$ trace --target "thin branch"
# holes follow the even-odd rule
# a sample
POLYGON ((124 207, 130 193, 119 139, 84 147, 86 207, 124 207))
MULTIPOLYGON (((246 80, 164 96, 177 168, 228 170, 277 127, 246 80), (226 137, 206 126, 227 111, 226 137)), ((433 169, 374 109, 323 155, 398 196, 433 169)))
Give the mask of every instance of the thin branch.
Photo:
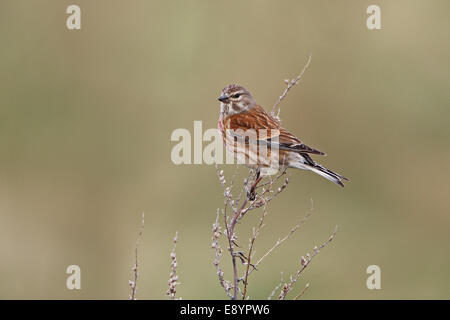
POLYGON ((257 209, 267 204, 271 201, 282 192, 284 191, 287 186, 289 182, 289 177, 285 179, 285 182, 275 191, 273 190, 273 186, 286 172, 287 168, 285 167, 281 172, 275 179, 269 178, 268 182, 264 183, 264 185, 269 185, 268 189, 263 187, 261 193, 252 201, 248 207, 244 208, 239 219, 243 217, 248 211, 252 210, 257 209))
POLYGON ((282 271, 281 273, 281 278, 280 282, 272 291, 268 298, 268 300, 271 300, 275 294, 278 289, 284 284, 283 273, 282 271))
POLYGON ((244 301, 247 293, 248 279, 250 269, 249 269, 251 265, 255 270, 257 268, 251 264, 252 253, 255 241, 261 230, 264 225, 264 219, 267 214, 267 208, 268 207, 264 206, 262 215, 261 216, 260 221, 257 227, 258 228, 253 228, 253 234, 250 240, 248 255, 247 254, 246 263, 247 265, 243 282, 244 284, 243 295, 243 299, 244 301))
POLYGON ((131 289, 130 300, 136 300, 137 283, 138 277, 138 248, 141 242, 140 241, 143 234, 144 226, 144 219, 145 215, 146 214, 142 213, 142 217, 141 226, 136 243, 135 250, 135 263, 132 269, 134 276, 134 280, 129 280, 129 284, 131 289))
POLYGON ((293 286, 298 279, 300 275, 308 266, 311 262, 312 260, 320 251, 322 249, 330 243, 334 238, 336 234, 337 230, 337 226, 336 226, 334 231, 327 240, 318 247, 314 247, 312 256, 308 253, 306 256, 306 258, 302 256, 300 261, 301 267, 297 272, 295 276, 291 278, 289 282, 284 285, 281 291, 279 296, 279 300, 284 300, 287 294, 291 291, 293 286))
POLYGON ((310 285, 311 284, 307 283, 304 289, 296 296, 295 296, 293 300, 298 300, 306 291, 309 287, 310 285))
MULTIPOLYGON (((240 280, 244 282, 244 293, 248 292, 245 284, 249 274, 255 269, 249 271, 252 249, 253 251, 253 244, 248 255, 244 255, 243 251, 235 251, 237 236, 235 230, 236 225, 248 211, 256 209, 267 204, 284 190, 289 182, 287 177, 285 181, 275 192, 273 186, 286 172, 286 168, 283 168, 275 178, 270 177, 268 182, 264 183, 269 187, 263 187, 260 193, 256 196, 254 200, 249 200, 249 187, 256 178, 256 174, 253 169, 249 171, 249 176, 244 179, 243 186, 241 193, 245 190, 246 197, 243 200, 242 204, 238 207, 240 200, 240 196, 237 200, 232 200, 233 197, 231 192, 233 185, 227 186, 226 180, 224 176, 223 170, 219 170, 216 166, 217 175, 224 190, 224 208, 222 212, 224 216, 225 234, 228 241, 228 250, 232 259, 233 275, 232 289, 233 287, 232 299, 236 300, 240 291, 239 284, 240 280), (239 278, 238 273, 238 266, 236 258, 239 258, 243 264, 247 266, 246 276, 239 278), (227 207, 232 207, 233 213, 230 220, 228 220, 227 211, 227 207)), ((227 286, 227 282, 224 282, 225 288, 228 295, 227 286)), ((234 182, 234 176, 232 182, 234 182)))
POLYGON ((227 235, 229 242, 229 250, 232 258, 233 270, 234 279, 233 284, 233 300, 237 300, 238 293, 239 287, 238 289, 238 284, 239 280, 236 259, 236 254, 234 251, 234 244, 236 240, 236 236, 234 230, 237 221, 246 205, 249 199, 247 195, 244 201, 240 208, 234 215, 230 223, 227 227, 227 235))
POLYGON ((252 271, 258 267, 263 261, 266 257, 270 255, 273 251, 283 243, 289 239, 300 227, 312 214, 313 210, 313 207, 311 207, 310 211, 294 226, 286 236, 281 239, 278 239, 276 243, 258 260, 254 266, 254 268, 252 271))
POLYGON ((166 293, 169 297, 171 300, 175 300, 176 291, 176 287, 179 283, 178 281, 178 277, 176 273, 177 265, 176 251, 176 247, 178 240, 178 233, 177 231, 173 240, 174 245, 170 255, 171 261, 172 259, 170 269, 171 270, 168 283, 169 287, 167 293, 166 293))
MULTIPOLYGON (((228 249, 230 253, 232 259, 234 280, 233 283, 233 293, 231 298, 235 300, 237 299, 238 287, 238 283, 237 268, 236 259, 234 251, 234 244, 236 238, 234 234, 234 227, 236 216, 240 214, 236 209, 232 200, 232 192, 231 194, 232 185, 228 187, 226 184, 226 179, 225 179, 223 170, 219 170, 216 164, 216 171, 220 182, 224 190, 224 199, 225 197, 224 205, 224 209, 222 210, 224 217, 224 223, 226 230, 226 234, 228 241, 228 249), (234 215, 231 223, 228 225, 227 216, 227 208, 228 204, 234 212, 234 215)), ((224 286, 228 296, 228 291, 226 287, 224 281, 224 286)), ((234 183, 234 177, 231 182, 234 183)), ((242 205, 245 206, 246 202, 242 205)))
POLYGON ((212 229, 213 234, 212 241, 212 247, 215 252, 215 259, 213 264, 216 268, 216 273, 218 277, 219 282, 224 289, 229 298, 233 298, 232 294, 230 293, 231 285, 228 281, 224 279, 224 273, 220 266, 220 258, 222 254, 222 250, 219 244, 219 239, 222 233, 220 226, 219 221, 220 210, 218 208, 217 213, 217 217, 212 229))
POLYGON ((287 87, 276 103, 274 105, 270 114, 279 120, 280 108, 275 116, 275 112, 277 107, 286 96, 291 88, 298 83, 301 79, 304 73, 308 67, 310 63, 312 56, 312 54, 310 54, 307 62, 300 74, 295 79, 291 80, 284 80, 287 85, 287 87))

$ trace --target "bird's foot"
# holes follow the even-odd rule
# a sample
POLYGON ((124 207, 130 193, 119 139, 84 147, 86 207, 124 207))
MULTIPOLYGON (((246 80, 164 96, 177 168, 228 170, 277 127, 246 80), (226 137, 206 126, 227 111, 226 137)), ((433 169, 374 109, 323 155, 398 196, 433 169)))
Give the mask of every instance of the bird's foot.
POLYGON ((255 189, 257 188, 253 188, 248 192, 247 196, 250 201, 254 201, 256 198, 257 194, 255 189))

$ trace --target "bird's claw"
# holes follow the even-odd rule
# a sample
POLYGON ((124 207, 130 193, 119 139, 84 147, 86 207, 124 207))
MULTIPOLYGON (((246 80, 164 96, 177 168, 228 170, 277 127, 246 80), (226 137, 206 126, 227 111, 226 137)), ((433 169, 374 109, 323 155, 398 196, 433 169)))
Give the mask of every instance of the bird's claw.
POLYGON ((250 201, 254 201, 256 199, 256 195, 257 195, 255 190, 252 188, 253 189, 249 191, 247 195, 247 196, 250 201))

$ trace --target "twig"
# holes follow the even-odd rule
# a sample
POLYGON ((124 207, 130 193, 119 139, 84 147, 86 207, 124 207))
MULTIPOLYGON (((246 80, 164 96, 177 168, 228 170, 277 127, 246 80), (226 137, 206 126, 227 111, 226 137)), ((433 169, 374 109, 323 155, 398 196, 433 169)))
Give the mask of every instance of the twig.
POLYGON ((176 287, 179 283, 178 281, 178 277, 176 273, 177 266, 176 251, 176 247, 178 240, 178 233, 177 231, 173 240, 174 245, 170 255, 171 261, 169 281, 168 282, 169 286, 168 290, 166 294, 168 295, 171 300, 175 300, 176 291, 176 287))
MULTIPOLYGON (((273 199, 284 190, 289 182, 287 177, 285 181, 275 192, 273 186, 286 172, 286 167, 274 178, 270 178, 269 182, 264 184, 269 186, 262 189, 259 195, 253 200, 249 200, 249 187, 256 178, 254 170, 249 170, 249 176, 243 181, 243 190, 246 190, 246 196, 243 200, 242 204, 238 207, 240 196, 236 201, 232 199, 233 197, 231 192, 233 185, 227 186, 223 171, 216 168, 217 174, 220 182, 224 190, 224 208, 222 212, 224 216, 225 234, 228 241, 228 250, 232 259, 233 273, 233 280, 232 285, 233 291, 231 298, 236 300, 240 291, 239 284, 240 280, 244 282, 244 290, 246 295, 247 289, 246 283, 249 274, 255 269, 249 270, 253 244, 248 255, 245 255, 241 252, 237 252, 235 249, 237 237, 235 230, 236 225, 248 211, 253 210, 265 205, 273 199), (239 258, 243 264, 247 264, 246 276, 239 278, 238 273, 238 267, 236 258, 239 258), (227 212, 227 207, 231 208, 233 213, 229 222, 227 212)), ((228 292, 227 282, 223 282, 225 290, 228 292)), ((233 176, 232 184, 235 179, 233 176)), ((245 300, 245 295, 243 295, 245 300)))
POLYGON ((307 283, 304 289, 296 296, 295 296, 293 300, 298 300, 306 291, 309 287, 309 283, 307 283))
POLYGON ((271 300, 275 294, 278 289, 284 284, 283 273, 282 271, 281 273, 281 278, 280 282, 272 291, 268 298, 268 300, 271 300))
POLYGON ((217 217, 212 229, 213 234, 212 239, 212 247, 215 251, 215 259, 213 264, 216 268, 216 273, 218 277, 219 282, 224 289, 229 298, 234 298, 230 293, 231 285, 228 281, 224 279, 224 273, 220 266, 220 259, 222 252, 222 250, 219 244, 219 239, 222 233, 219 222, 219 218, 220 212, 218 208, 217 213, 217 217))
POLYGON ((142 213, 142 217, 141 228, 138 234, 138 237, 136 242, 135 251, 135 263, 132 269, 134 274, 134 280, 129 280, 129 284, 131 289, 130 300, 136 300, 137 283, 138 275, 138 248, 140 244, 140 240, 143 234, 144 226, 144 219, 145 215, 146 214, 142 213))
MULTIPOLYGON (((237 174, 237 169, 236 169, 230 186, 227 186, 223 171, 218 169, 216 165, 216 169, 219 180, 224 190, 224 209, 222 210, 224 217, 224 221, 228 243, 228 249, 231 256, 233 268, 233 293, 231 297, 233 300, 237 300, 239 289, 238 283, 239 283, 237 263, 236 258, 240 253, 235 252, 235 248, 237 237, 234 230, 237 222, 248 209, 246 207, 249 201, 248 191, 244 200, 239 209, 237 207, 240 201, 238 198, 236 201, 232 200, 233 196, 231 191, 233 186, 234 180, 237 174), (233 210, 233 214, 230 222, 228 222, 227 209, 228 205, 233 210)), ((243 189, 248 189, 248 185, 253 175, 253 170, 250 170, 249 177, 244 180, 243 189)), ((226 287, 224 287, 227 292, 228 293, 226 287)), ((223 284, 226 286, 226 283, 223 284)))
POLYGON ((267 213, 267 208, 268 207, 264 206, 262 215, 261 216, 260 221, 257 227, 258 228, 253 228, 253 234, 250 240, 249 249, 246 261, 247 265, 243 282, 244 284, 243 295, 243 299, 244 301, 247 293, 247 291, 248 279, 250 267, 251 266, 255 269, 257 268, 251 264, 252 253, 255 241, 261 230, 264 225, 263 223, 265 217, 267 213))
POLYGON ((322 249, 331 242, 334 238, 336 234, 337 230, 337 226, 336 226, 334 231, 327 240, 318 247, 314 247, 312 256, 308 253, 306 256, 306 258, 302 256, 300 261, 301 267, 297 272, 295 276, 291 278, 289 282, 284 284, 279 296, 279 300, 284 300, 286 296, 292 289, 292 287, 298 279, 300 275, 308 266, 312 260, 320 251, 322 249))
POLYGON ((236 259, 236 254, 234 251, 234 244, 236 240, 236 236, 234 230, 237 221, 246 205, 248 201, 248 195, 244 201, 239 210, 234 214, 230 223, 227 227, 227 235, 229 242, 229 250, 232 258, 233 270, 234 281, 233 282, 233 300, 237 300, 238 292, 239 288, 238 287, 239 278, 238 280, 238 273, 236 259))
POLYGON ((313 210, 313 203, 311 199, 311 205, 312 205, 310 210, 290 231, 284 238, 280 239, 278 239, 276 243, 258 260, 254 266, 253 270, 257 268, 263 261, 266 257, 270 255, 273 251, 283 243, 289 239, 300 227, 312 214, 313 210))
MULTIPOLYGON (((223 170, 219 170, 216 164, 216 169, 219 180, 224 190, 224 199, 225 197, 224 205, 224 209, 222 210, 224 217, 224 222, 226 230, 226 234, 228 242, 228 249, 230 253, 232 259, 234 280, 233 283, 233 293, 230 297, 234 300, 237 300, 238 285, 237 268, 236 259, 234 251, 234 244, 236 239, 234 233, 234 229, 235 219, 236 215, 240 214, 236 209, 232 200, 232 192, 231 194, 232 184, 229 188, 226 184, 226 181, 223 170), (234 212, 232 223, 228 224, 227 217, 227 208, 228 204, 234 212)), ((223 282, 226 291, 228 296, 229 293, 223 282)), ((245 206, 246 202, 242 205, 245 206)), ((233 184, 234 177, 232 181, 233 184)))
POLYGON ((310 54, 307 62, 300 74, 295 79, 291 80, 284 80, 287 85, 287 87, 276 103, 275 103, 271 112, 271 115, 278 119, 279 119, 280 109, 278 109, 278 111, 276 115, 275 114, 276 107, 278 106, 285 97, 291 88, 298 83, 301 79, 304 73, 308 67, 310 63, 312 56, 312 54, 310 54))
POLYGON ((269 185, 269 188, 263 188, 260 194, 252 201, 248 207, 244 208, 239 219, 243 217, 248 211, 256 209, 261 207, 267 204, 271 201, 282 192, 284 191, 287 186, 289 182, 289 177, 285 179, 285 181, 275 192, 272 188, 275 183, 286 173, 287 168, 285 167, 281 172, 275 179, 269 178, 269 181, 263 185, 269 185))

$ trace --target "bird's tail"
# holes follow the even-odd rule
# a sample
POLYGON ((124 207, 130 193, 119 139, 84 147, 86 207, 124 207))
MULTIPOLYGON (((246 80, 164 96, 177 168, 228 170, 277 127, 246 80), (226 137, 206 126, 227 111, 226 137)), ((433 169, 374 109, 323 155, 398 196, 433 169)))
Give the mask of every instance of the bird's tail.
POLYGON ((316 163, 312 164, 308 164, 304 166, 309 170, 314 172, 331 181, 343 187, 344 187, 343 180, 347 180, 348 182, 348 179, 343 176, 332 171, 316 163))
POLYGON ((304 153, 299 153, 295 158, 291 158, 289 162, 289 166, 300 169, 313 171, 314 173, 318 174, 327 179, 343 187, 344 187, 343 180, 350 181, 347 178, 326 168, 319 164, 314 161, 308 154, 304 153))

